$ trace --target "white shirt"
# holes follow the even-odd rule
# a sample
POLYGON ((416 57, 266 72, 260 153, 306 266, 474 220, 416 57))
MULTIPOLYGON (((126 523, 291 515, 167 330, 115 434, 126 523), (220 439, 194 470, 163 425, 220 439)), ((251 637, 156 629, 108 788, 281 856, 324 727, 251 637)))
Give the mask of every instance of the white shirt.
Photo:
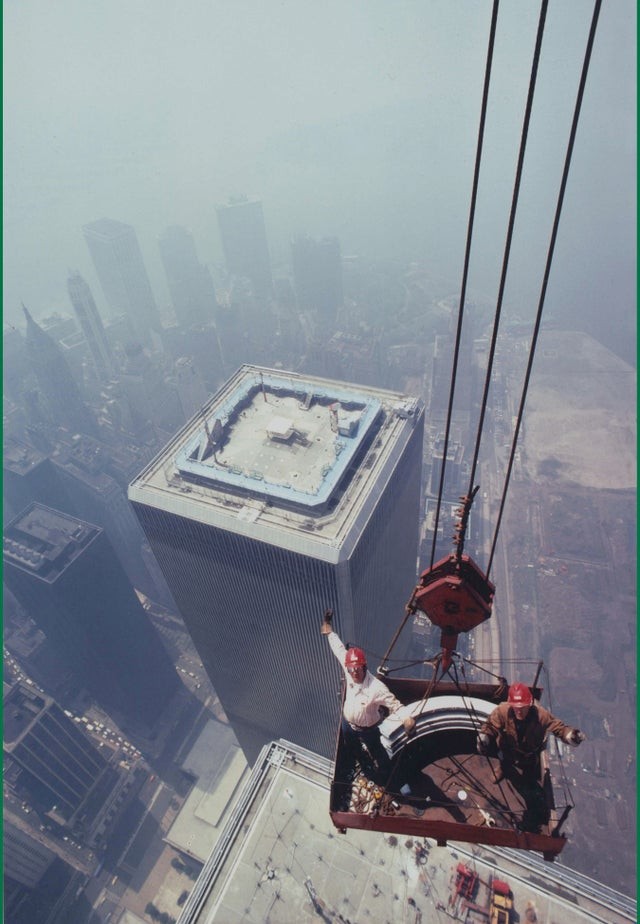
POLYGON ((345 667, 346 648, 335 632, 331 632, 327 637, 332 651, 340 663, 346 678, 346 690, 343 711, 344 717, 350 724, 361 727, 368 727, 376 725, 382 719, 378 707, 385 706, 390 713, 394 713, 403 706, 400 702, 391 692, 384 683, 375 677, 367 670, 362 684, 355 682, 345 667))

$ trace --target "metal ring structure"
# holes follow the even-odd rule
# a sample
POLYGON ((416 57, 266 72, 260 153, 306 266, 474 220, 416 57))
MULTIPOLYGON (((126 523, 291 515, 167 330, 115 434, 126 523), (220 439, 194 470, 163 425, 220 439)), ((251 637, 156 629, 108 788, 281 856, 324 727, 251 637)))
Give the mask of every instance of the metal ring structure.
POLYGON ((421 700, 405 706, 384 720, 379 726, 383 744, 392 757, 407 745, 421 739, 446 732, 466 732, 476 734, 480 726, 495 708, 495 702, 462 695, 447 695, 434 697, 425 702, 421 700), (402 726, 402 720, 412 716, 416 722, 415 732, 409 737, 402 726))

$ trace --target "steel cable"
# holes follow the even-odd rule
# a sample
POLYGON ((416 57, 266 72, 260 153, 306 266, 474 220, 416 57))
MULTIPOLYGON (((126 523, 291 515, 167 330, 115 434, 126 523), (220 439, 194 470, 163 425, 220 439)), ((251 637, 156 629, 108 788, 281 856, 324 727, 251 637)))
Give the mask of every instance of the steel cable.
POLYGON ((438 527, 443 493, 446 462, 453 410, 453 404, 461 339, 465 299, 476 203, 483 143, 496 29, 499 4, 499 0, 494 0, 486 62, 480 121, 479 125, 473 183, 468 224, 464 264, 459 305, 457 328, 448 405, 442 461, 439 483, 430 564, 431 568, 434 564, 438 527))
POLYGON ((532 339, 516 422, 495 531, 486 573, 488 578, 494 557, 497 540, 500 528, 516 450, 539 332, 546 293, 564 199, 573 150, 590 62, 602 0, 596 0, 594 7, 572 122, 556 209, 539 300, 532 339))

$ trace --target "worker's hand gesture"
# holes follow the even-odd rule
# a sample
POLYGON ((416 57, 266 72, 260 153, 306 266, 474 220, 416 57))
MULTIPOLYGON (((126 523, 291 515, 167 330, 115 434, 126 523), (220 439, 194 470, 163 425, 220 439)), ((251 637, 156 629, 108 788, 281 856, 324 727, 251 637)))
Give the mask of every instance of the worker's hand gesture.
POLYGON ((412 717, 406 717, 403 721, 403 726, 406 733, 409 738, 415 733, 416 725, 415 719, 412 717))
POLYGON ((584 733, 578 729, 573 729, 568 738, 568 741, 571 745, 576 746, 583 742, 586 738, 584 733))
POLYGON ((332 624, 333 612, 331 609, 327 609, 325 612, 323 621, 320 628, 321 634, 326 635, 330 634, 333 630, 332 624))

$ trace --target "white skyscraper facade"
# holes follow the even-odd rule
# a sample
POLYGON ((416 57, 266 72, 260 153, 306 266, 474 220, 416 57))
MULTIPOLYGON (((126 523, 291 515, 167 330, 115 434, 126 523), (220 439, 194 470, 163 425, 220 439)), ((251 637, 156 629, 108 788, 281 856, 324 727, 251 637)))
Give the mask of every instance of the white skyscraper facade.
POLYGON ((325 608, 335 610, 335 627, 344 640, 364 648, 375 670, 402 616, 416 579, 420 482, 425 408, 420 400, 399 393, 244 365, 129 486, 129 496, 208 674, 249 762, 253 762, 264 744, 280 736, 326 756, 333 756, 339 712, 339 668, 318 628, 325 608))
POLYGON ((112 219, 104 218, 83 226, 83 233, 108 305, 115 316, 124 315, 129 322, 136 337, 143 343, 147 343, 155 332, 161 331, 161 323, 135 230, 132 226, 112 219))

